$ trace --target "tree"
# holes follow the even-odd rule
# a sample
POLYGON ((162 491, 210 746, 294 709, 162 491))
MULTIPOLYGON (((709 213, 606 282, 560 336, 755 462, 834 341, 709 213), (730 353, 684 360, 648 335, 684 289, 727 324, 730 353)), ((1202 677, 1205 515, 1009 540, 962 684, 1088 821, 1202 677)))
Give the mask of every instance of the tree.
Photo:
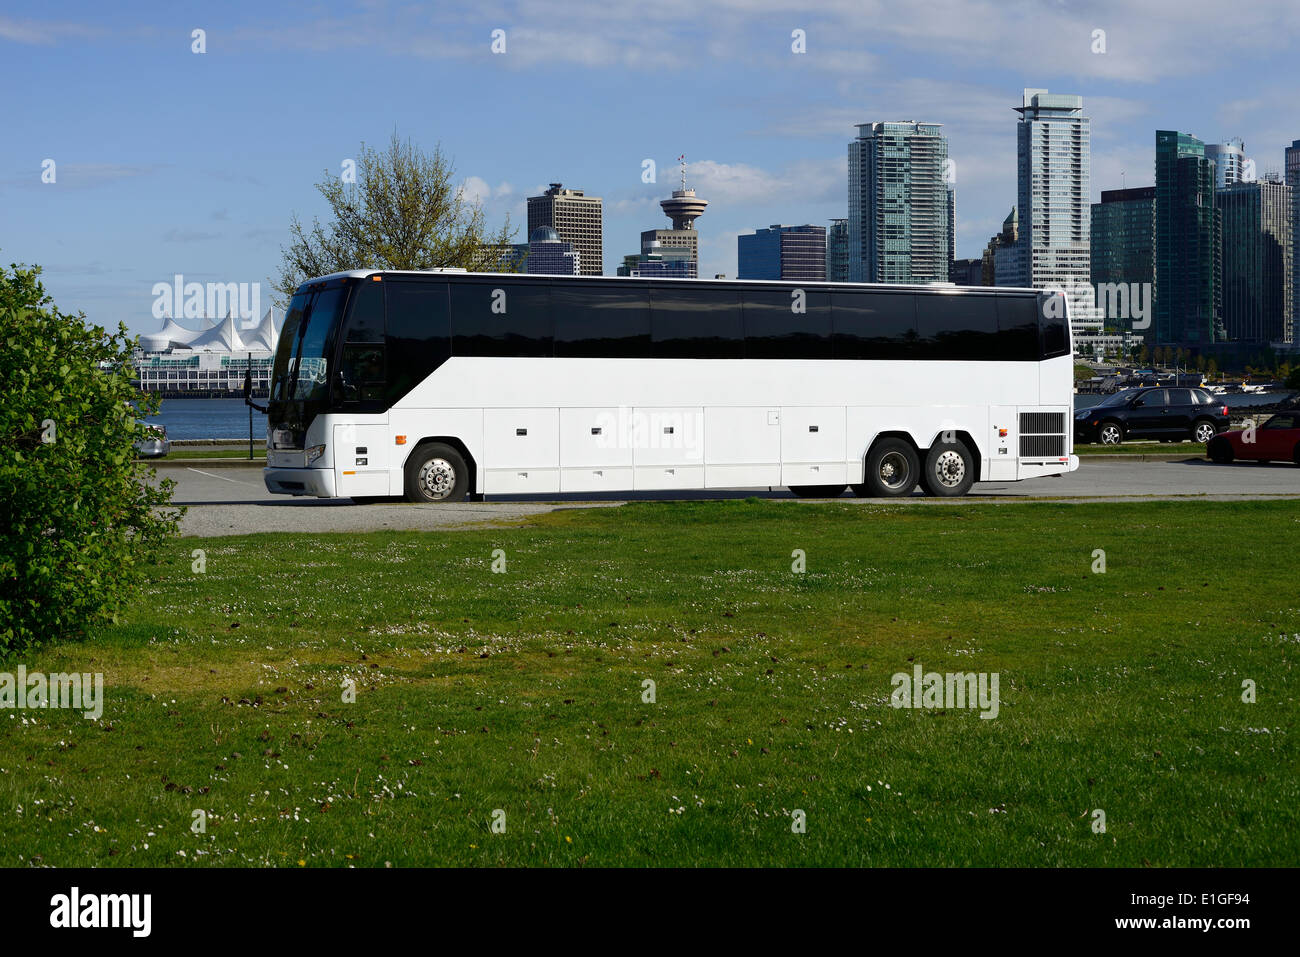
POLYGON ((1284 382, 1286 388, 1300 390, 1300 365, 1290 370, 1284 382))
POLYGON ((294 213, 290 227, 292 241, 287 249, 283 248, 279 279, 272 284, 285 302, 305 279, 350 269, 392 269, 415 270, 450 267, 478 270, 513 271, 517 266, 504 254, 513 236, 508 215, 499 231, 488 234, 481 202, 471 202, 454 182, 454 167, 438 146, 430 156, 394 133, 386 150, 378 151, 361 144, 356 160, 355 183, 327 173, 316 187, 331 208, 331 221, 324 225, 315 217, 308 231, 294 213))
POLYGON ((1206 366, 1207 374, 1212 378, 1218 375, 1219 370, 1217 361, 1214 357, 1210 357, 1207 361, 1206 366))
POLYGON ((173 482, 150 483, 152 470, 137 462, 133 443, 147 433, 136 417, 157 411, 158 396, 144 397, 132 383, 130 361, 134 341, 122 324, 114 334, 85 322, 85 315, 59 312, 39 281, 40 269, 14 265, 0 271, 0 378, 6 394, 0 406, 0 631, 0 657, 42 642, 81 635, 90 624, 110 618, 144 578, 145 566, 155 561, 167 537, 176 533, 181 510, 168 509, 173 482))

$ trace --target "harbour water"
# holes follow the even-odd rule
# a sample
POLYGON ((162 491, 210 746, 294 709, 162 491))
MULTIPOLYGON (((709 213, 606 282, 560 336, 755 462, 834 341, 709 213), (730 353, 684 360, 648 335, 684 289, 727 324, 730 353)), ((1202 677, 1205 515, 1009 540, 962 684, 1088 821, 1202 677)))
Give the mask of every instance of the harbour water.
MULTIPOLYGON (((164 425, 170 440, 227 439, 246 441, 249 433, 249 410, 241 398, 192 399, 162 399, 160 414, 147 418, 147 421, 164 425)), ((253 436, 255 440, 264 440, 266 436, 266 415, 253 410, 253 436)), ((265 406, 264 398, 257 403, 265 406)))

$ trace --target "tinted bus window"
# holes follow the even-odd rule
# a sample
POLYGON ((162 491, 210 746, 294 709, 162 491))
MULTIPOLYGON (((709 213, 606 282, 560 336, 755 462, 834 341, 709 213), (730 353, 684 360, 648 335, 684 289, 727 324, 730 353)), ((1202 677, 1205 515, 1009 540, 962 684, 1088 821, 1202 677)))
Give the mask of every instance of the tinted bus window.
POLYGON ((396 401, 440 366, 450 355, 450 329, 448 299, 448 284, 444 282, 386 280, 388 378, 386 399, 390 402, 396 401))
POLYGON ((1000 296, 998 300, 999 358, 1015 360, 1036 360, 1038 356, 1037 298, 1026 296, 1000 296))
POLYGON ((997 300, 993 295, 932 293, 916 295, 917 324, 923 357, 929 359, 960 360, 989 360, 1001 358, 998 348, 998 323, 997 300))
POLYGON ((698 358, 744 358, 743 326, 739 295, 736 290, 676 288, 651 287, 651 323, 653 355, 657 357, 698 358))
POLYGON ((555 281, 552 286, 551 302, 555 325, 554 355, 561 357, 645 358, 650 356, 650 332, 649 287, 641 283, 603 282, 582 283, 555 281))
POLYGON ((548 283, 536 281, 495 280, 460 282, 451 284, 451 310, 452 354, 468 356, 517 356, 536 357, 553 355, 553 334, 548 283))
POLYGON ((382 342, 385 334, 384 313, 383 282, 376 282, 368 279, 360 282, 355 288, 346 324, 344 342, 382 342))
POLYGON ((797 288, 764 288, 744 289, 742 293, 745 351, 745 358, 827 359, 832 357, 830 296, 826 291, 797 288))
POLYGON ((835 358, 884 359, 919 358, 917 351, 918 338, 914 302, 917 297, 910 294, 889 293, 866 290, 836 290, 831 293, 831 303, 835 358))
POLYGON ((1065 311, 1065 299, 1061 293, 1051 293, 1039 296, 1039 317, 1041 358, 1048 358, 1067 355, 1071 352, 1065 311))
POLYGON ((355 286, 345 325, 336 385, 336 401, 371 403, 381 402, 384 396, 385 370, 385 354, 384 283, 366 279, 355 286))

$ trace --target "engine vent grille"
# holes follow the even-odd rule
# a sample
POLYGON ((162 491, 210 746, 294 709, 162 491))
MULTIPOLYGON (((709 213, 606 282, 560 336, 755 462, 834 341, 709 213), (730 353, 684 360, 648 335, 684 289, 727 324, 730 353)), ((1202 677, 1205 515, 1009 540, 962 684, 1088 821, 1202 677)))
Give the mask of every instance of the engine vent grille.
POLYGON ((1021 458, 1059 458, 1067 455, 1066 414, 1061 412, 1021 412, 1019 418, 1020 424, 1019 453, 1021 458))
POLYGON ((1020 417, 1020 434, 1025 435, 1048 434, 1065 434, 1065 414, 1058 412, 1021 412, 1020 417))

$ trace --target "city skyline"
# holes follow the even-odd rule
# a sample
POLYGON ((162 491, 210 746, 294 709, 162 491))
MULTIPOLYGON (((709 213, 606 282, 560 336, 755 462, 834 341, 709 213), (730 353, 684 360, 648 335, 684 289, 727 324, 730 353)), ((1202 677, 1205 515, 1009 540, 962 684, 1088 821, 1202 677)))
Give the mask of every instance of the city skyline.
POLYGON ((517 242, 527 241, 524 199, 559 181, 605 199, 603 272, 610 276, 644 230, 664 220, 659 204, 677 185, 675 156, 687 152, 689 185, 711 203, 700 229, 700 275, 736 275, 736 236, 765 223, 825 223, 846 215, 844 146, 860 123, 912 119, 943 124, 955 168, 957 258, 977 257, 1016 200, 1015 101, 1024 87, 1080 94, 1092 125, 1090 203, 1106 190, 1154 184, 1153 132, 1159 128, 1189 131, 1209 144, 1241 137, 1261 176, 1283 167, 1283 149, 1300 134, 1274 87, 1244 95, 1230 66, 1243 55, 1261 72, 1283 72, 1294 60, 1300 13, 1285 4, 1255 4, 1227 28, 1210 5, 1153 4, 1138 12, 1109 3, 1021 12, 954 7, 941 16, 868 3, 809 12, 794 4, 770 4, 740 19, 723 8, 656 5, 628 25, 608 8, 577 2, 559 16, 529 7, 452 7, 421 15, 380 5, 325 4, 304 20, 238 2, 214 13, 155 11, 135 22, 88 5, 68 4, 54 20, 39 5, 19 2, 0 18, 0 74, 12 89, 35 88, 42 108, 17 115, 0 153, 0 252, 11 259, 42 264, 51 294, 106 326, 125 320, 133 332, 154 332, 150 288, 178 273, 199 281, 257 282, 274 275, 294 212, 308 222, 324 208, 313 186, 365 143, 380 144, 395 130, 427 151, 441 143, 470 195, 483 197, 489 225, 510 214, 517 242), (639 95, 656 73, 689 65, 694 108, 639 95), (554 91, 568 83, 588 91, 581 122, 556 123, 554 91), (289 107, 275 117, 255 108, 270 88, 289 107), (100 98, 86 103, 80 82, 88 71, 99 77, 100 98), (1196 57, 1197 71, 1186 70, 1192 51, 1208 47, 1240 56, 1196 57), (191 32, 206 29, 207 54, 191 54, 191 32), (58 184, 40 182, 45 159, 58 162, 58 184), (492 30, 505 29, 506 53, 491 54, 492 30), (655 182, 643 179, 646 158, 656 163, 655 182), (1098 29, 1105 29, 1105 52, 1093 53, 1098 29), (304 118, 298 130, 283 121, 287 114, 304 118))

